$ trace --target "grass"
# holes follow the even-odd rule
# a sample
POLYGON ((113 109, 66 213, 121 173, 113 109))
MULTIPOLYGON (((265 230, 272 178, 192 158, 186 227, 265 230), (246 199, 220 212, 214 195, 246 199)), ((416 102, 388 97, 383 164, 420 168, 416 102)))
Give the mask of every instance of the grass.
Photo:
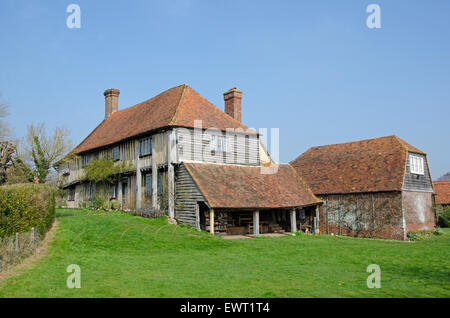
POLYGON ((423 241, 409 242, 329 236, 325 235, 226 240, 189 228, 169 225, 164 218, 150 220, 123 213, 96 213, 79 209, 58 209, 57 214, 59 224, 46 256, 37 261, 32 268, 18 270, 16 275, 0 283, 0 297, 450 297, 450 230, 443 229, 442 234, 423 241), (365 270, 369 264, 378 264, 381 269, 381 289, 367 289, 366 280, 369 274, 365 270), (78 264, 81 269, 81 289, 67 289, 66 281, 69 274, 65 270, 69 264, 78 264))

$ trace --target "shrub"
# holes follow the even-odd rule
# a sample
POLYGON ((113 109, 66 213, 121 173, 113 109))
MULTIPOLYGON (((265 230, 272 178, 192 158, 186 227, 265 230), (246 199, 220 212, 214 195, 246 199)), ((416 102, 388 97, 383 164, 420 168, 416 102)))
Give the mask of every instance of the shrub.
POLYGON ((114 210, 119 210, 121 207, 121 205, 119 201, 111 201, 111 208, 114 210))
POLYGON ((134 213, 135 216, 140 216, 148 218, 156 218, 161 217, 165 215, 165 212, 160 210, 154 209, 153 207, 146 205, 134 211, 134 213))
POLYGON ((93 208, 97 209, 102 208, 103 204, 104 201, 100 198, 97 196, 95 196, 92 200, 92 208, 93 208))
POLYGON ((19 184, 4 186, 0 187, 0 237, 7 237, 15 234, 29 231, 32 227, 37 228, 43 237, 53 223, 55 216, 55 197, 56 189, 44 184, 39 184, 29 183, 27 184, 19 184))
POLYGON ((409 232, 408 231, 407 236, 410 241, 415 241, 427 239, 432 237, 436 235, 440 235, 441 234, 438 230, 434 231, 430 230, 420 230, 418 231, 413 232, 409 232))
POLYGON ((441 227, 449 227, 450 223, 450 206, 438 206, 438 225, 441 227))
POLYGON ((111 208, 111 202, 109 201, 104 201, 102 205, 102 209, 105 210, 110 210, 111 208))

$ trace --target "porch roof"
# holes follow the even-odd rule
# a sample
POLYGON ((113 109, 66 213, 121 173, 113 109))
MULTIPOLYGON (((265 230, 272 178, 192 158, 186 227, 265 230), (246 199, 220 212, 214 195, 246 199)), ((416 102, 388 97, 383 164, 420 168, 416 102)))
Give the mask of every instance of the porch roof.
POLYGON ((320 204, 321 200, 314 196, 314 195, 304 181, 298 176, 293 168, 288 164, 280 164, 276 173, 272 174, 261 174, 261 166, 248 166, 228 164, 198 163, 185 163, 184 164, 200 191, 207 201, 211 208, 248 209, 259 209, 278 208, 299 207, 320 204))

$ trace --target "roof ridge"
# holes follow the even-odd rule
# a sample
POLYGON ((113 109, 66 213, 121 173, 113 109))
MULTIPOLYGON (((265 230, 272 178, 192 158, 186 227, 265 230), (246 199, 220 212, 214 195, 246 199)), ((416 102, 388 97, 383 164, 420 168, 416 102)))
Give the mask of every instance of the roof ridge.
POLYGON ((408 152, 408 148, 406 146, 402 141, 401 138, 400 138, 394 134, 393 136, 395 139, 401 146, 406 152, 408 152))
POLYGON ((185 95, 186 89, 189 86, 186 84, 187 83, 183 84, 183 90, 180 97, 179 101, 178 101, 176 109, 172 117, 170 123, 169 121, 169 125, 173 125, 176 120, 176 116, 177 116, 183 99, 185 95))
POLYGON ((95 131, 99 129, 102 124, 114 116, 118 117, 117 116, 116 114, 123 113, 143 104, 150 101, 163 94, 173 89, 175 89, 179 87, 185 85, 185 86, 188 84, 184 84, 176 86, 175 86, 165 90, 162 92, 146 100, 136 104, 114 112, 108 117, 103 119, 83 140, 75 147, 71 150, 73 151, 77 151, 75 150, 86 141, 95 131))
POLYGON ((396 138, 396 139, 402 146, 407 152, 412 152, 422 154, 427 154, 425 152, 410 144, 401 138, 396 135, 393 136, 396 138))
POLYGON ((396 137, 398 136, 394 135, 396 134, 392 135, 377 137, 359 140, 350 141, 346 142, 336 143, 310 147, 305 151, 301 154, 289 162, 289 164, 293 164, 300 158, 310 151, 310 150, 334 146, 349 144, 354 143, 358 143, 366 141, 379 140, 379 139, 396 137))
POLYGON ((359 142, 375 140, 392 137, 396 137, 395 133, 394 135, 392 135, 377 137, 372 138, 357 140, 344 142, 338 143, 329 144, 318 146, 313 146, 308 149, 317 148, 327 147, 331 146, 348 144, 355 143, 359 143, 359 142))
POLYGON ((104 118, 91 132, 91 133, 86 136, 77 146, 72 149, 69 153, 73 152, 85 141, 106 121, 107 118, 104 118))
POLYGON ((138 103, 134 105, 130 106, 127 107, 117 111, 113 113, 110 117, 116 113, 118 113, 122 112, 126 110, 129 110, 135 107, 150 101, 163 94, 169 91, 177 88, 181 86, 185 85, 187 84, 180 84, 182 85, 178 85, 165 90, 158 94, 150 98, 138 103))
POLYGON ((209 104, 218 110, 222 113, 226 115, 231 119, 237 123, 238 123, 245 126, 247 129, 251 129, 250 128, 243 124, 241 121, 237 120, 233 117, 228 114, 223 110, 221 109, 217 106, 211 102, 205 97, 195 90, 193 88, 192 90, 199 95, 199 97, 206 101, 209 104))

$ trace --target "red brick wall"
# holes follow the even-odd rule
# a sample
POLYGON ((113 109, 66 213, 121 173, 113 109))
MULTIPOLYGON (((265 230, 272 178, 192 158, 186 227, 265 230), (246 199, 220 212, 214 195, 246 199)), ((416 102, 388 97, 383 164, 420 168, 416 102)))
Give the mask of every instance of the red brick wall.
POLYGON ((433 207, 433 203, 432 194, 424 192, 403 191, 402 200, 403 198, 403 208, 406 226, 406 232, 409 232, 421 230, 435 230, 435 215, 433 207))

